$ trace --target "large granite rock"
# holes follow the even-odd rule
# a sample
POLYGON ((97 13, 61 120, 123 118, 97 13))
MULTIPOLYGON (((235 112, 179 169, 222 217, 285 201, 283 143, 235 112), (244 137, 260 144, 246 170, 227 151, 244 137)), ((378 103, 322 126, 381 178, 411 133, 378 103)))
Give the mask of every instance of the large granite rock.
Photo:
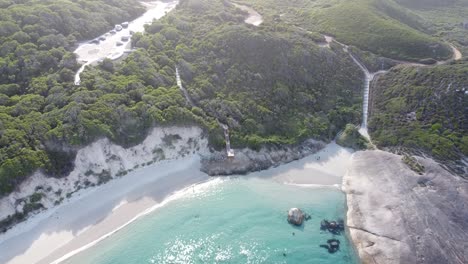
POLYGON ((264 170, 277 165, 300 159, 306 156, 317 152, 326 146, 326 142, 311 140, 307 140, 301 144, 292 146, 286 146, 282 147, 272 146, 268 148, 262 148, 261 150, 257 151, 249 149, 235 149, 235 157, 231 158, 227 158, 225 151, 215 152, 210 155, 203 158, 201 170, 211 176, 241 174, 245 174, 256 171, 264 170))
POLYGON ((356 152, 350 169, 343 179, 343 188, 346 193, 348 206, 347 221, 351 237, 363 263, 403 263, 451 263, 456 264, 468 263, 468 181, 460 177, 451 174, 431 159, 417 158, 425 167, 424 175, 419 175, 408 168, 401 160, 401 156, 381 151, 356 152))
POLYGON ((304 218, 304 214, 300 209, 296 208, 291 208, 288 212, 288 222, 291 224, 298 226, 302 225, 304 218))

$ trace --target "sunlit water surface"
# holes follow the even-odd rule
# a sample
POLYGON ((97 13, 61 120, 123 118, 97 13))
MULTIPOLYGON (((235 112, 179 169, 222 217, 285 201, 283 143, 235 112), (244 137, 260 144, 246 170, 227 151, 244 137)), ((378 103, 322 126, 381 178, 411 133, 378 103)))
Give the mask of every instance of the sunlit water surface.
POLYGON ((76 255, 63 263, 110 263, 244 263, 358 263, 346 235, 335 236, 341 241, 341 249, 335 255, 318 246, 334 236, 320 230, 320 221, 325 218, 332 219, 343 217, 345 213, 345 198, 343 193, 333 188, 309 188, 286 185, 266 179, 250 178, 237 178, 233 179, 216 180, 204 186, 202 191, 197 186, 181 198, 175 200, 147 215, 91 248, 76 255), (291 207, 300 207, 313 216, 308 222, 301 228, 293 227, 286 222, 287 210, 291 207))

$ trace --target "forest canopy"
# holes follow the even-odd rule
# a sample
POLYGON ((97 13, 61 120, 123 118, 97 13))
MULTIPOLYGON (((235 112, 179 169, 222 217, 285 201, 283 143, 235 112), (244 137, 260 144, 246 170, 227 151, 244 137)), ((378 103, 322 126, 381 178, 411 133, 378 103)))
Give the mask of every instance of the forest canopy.
MULTIPOLYGON (((254 149, 270 145, 296 144, 310 137, 329 141, 348 124, 361 123, 363 74, 342 47, 334 43, 328 47, 324 43, 323 33, 329 33, 341 41, 356 45, 351 50, 362 49, 372 51, 380 56, 417 60, 433 55, 437 59, 448 57, 447 46, 424 32, 425 26, 401 10, 386 9, 385 18, 371 16, 386 32, 402 32, 414 45, 379 37, 375 28, 360 28, 374 41, 364 42, 350 34, 360 25, 346 20, 327 21, 325 12, 313 12, 323 1, 291 1, 286 8, 283 1, 271 0, 259 0, 255 2, 265 21, 258 27, 243 22, 247 14, 226 0, 181 0, 175 10, 146 27, 146 33, 135 33, 131 40, 133 51, 126 57, 117 61, 106 59, 82 72, 80 85, 75 86, 73 81, 78 65, 73 51, 78 42, 98 36, 112 28, 114 24, 130 20, 143 13, 145 9, 133 0, 106 0, 16 1, 0 0, 0 126, 0 196, 7 194, 33 172, 39 170, 50 176, 61 177, 70 173, 78 149, 100 138, 106 137, 119 145, 130 146, 140 143, 154 126, 195 125, 202 127, 208 136, 211 148, 221 149, 225 141, 219 121, 228 125, 231 133, 231 145, 236 148, 248 147, 254 149), (175 68, 178 68, 184 85, 193 104, 189 103, 176 84, 175 68), (397 23, 393 16, 403 16, 408 19, 404 25, 397 23), (313 23, 314 15, 323 16, 319 23, 313 23)), ((378 0, 352 0, 366 7, 363 12, 383 12, 378 0)), ((337 1, 332 1, 335 7, 328 10, 338 16, 347 15, 337 1)), ((380 141, 379 126, 379 119, 374 119, 375 133, 380 141)), ((463 144, 456 144, 455 149, 463 152, 463 144)), ((400 106, 400 99, 394 99, 393 105, 400 106)), ((464 138, 454 134, 458 141, 463 142, 464 138)))
POLYGON ((89 0, 71 1, 65 0, 55 1, 2 0, 0 4, 0 169, 0 195, 11 191, 13 187, 38 168, 45 170, 48 174, 57 176, 65 173, 72 167, 73 150, 69 148, 65 151, 61 144, 70 145, 78 128, 71 128, 77 120, 70 122, 74 117, 73 110, 81 104, 73 94, 77 92, 72 82, 75 70, 79 67, 72 51, 78 41, 93 37, 98 32, 104 32, 122 20, 129 20, 144 12, 143 8, 134 0, 104 1, 93 1, 89 0))
POLYGON ((221 148, 225 141, 217 119, 230 126, 233 147, 258 147, 270 144, 294 144, 311 137, 329 140, 348 123, 359 123, 361 112, 361 72, 352 65, 350 58, 340 49, 322 48, 316 45, 317 36, 302 32, 289 25, 278 23, 258 28, 244 23, 245 13, 226 1, 182 0, 175 10, 162 19, 147 26, 145 34, 137 33, 132 38, 132 44, 137 49, 121 62, 105 61, 84 71, 81 85, 73 86, 73 75, 78 66, 72 50, 78 40, 96 36, 116 23, 129 20, 143 11, 138 5, 129 1, 33 1, 23 4, 1 4, 6 7, 1 10, 2 28, 0 70, 2 81, 0 85, 0 195, 11 192, 16 185, 37 169, 56 177, 65 175, 71 170, 77 149, 101 137, 107 137, 119 144, 127 146, 139 143, 153 126, 197 124, 206 130, 212 147, 221 148), (189 105, 175 83, 175 66, 179 68, 183 82, 196 106, 189 105), (34 9, 26 4, 37 5, 34 9))

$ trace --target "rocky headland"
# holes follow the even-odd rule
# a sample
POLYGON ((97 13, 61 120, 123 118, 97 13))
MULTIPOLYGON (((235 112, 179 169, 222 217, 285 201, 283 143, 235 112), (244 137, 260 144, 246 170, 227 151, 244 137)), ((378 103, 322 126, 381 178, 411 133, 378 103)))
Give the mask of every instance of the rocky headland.
POLYGON ((211 176, 220 175, 246 174, 250 172, 263 170, 299 159, 311 154, 317 152, 325 147, 326 143, 314 140, 306 140, 301 144, 290 146, 276 146, 264 147, 257 151, 245 148, 246 149, 235 149, 235 157, 227 157, 226 152, 225 151, 215 152, 203 157, 201 170, 211 176))
POLYGON ((430 159, 416 157, 417 161, 424 166, 424 172, 420 173, 416 172, 403 162, 401 156, 382 151, 362 151, 354 154, 351 167, 343 179, 343 189, 347 196, 347 224, 352 239, 363 263, 381 264, 406 263, 455 263, 460 264, 468 262, 468 181, 445 170, 437 163, 430 159))

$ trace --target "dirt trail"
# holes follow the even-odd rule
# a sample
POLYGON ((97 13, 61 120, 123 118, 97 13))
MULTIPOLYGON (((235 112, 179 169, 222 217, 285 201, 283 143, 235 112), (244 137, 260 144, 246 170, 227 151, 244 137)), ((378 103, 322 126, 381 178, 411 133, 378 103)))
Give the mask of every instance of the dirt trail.
POLYGON ((452 60, 457 61, 457 60, 461 60, 463 57, 463 56, 460 50, 456 48, 453 44, 448 44, 451 46, 453 53, 453 55, 452 60))

